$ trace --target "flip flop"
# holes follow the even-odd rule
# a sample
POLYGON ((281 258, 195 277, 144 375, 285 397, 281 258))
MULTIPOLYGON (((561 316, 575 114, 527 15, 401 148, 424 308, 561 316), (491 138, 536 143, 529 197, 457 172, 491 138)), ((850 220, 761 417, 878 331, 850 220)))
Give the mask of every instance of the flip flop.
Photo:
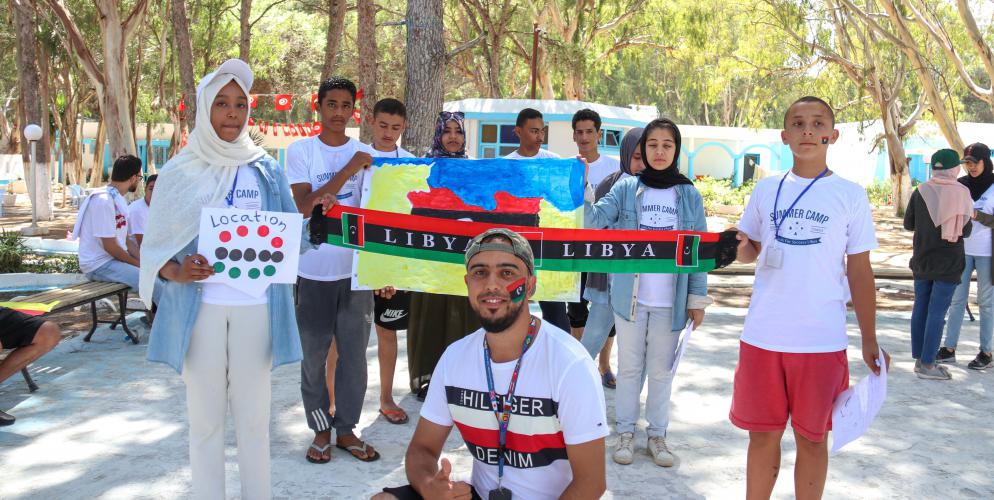
POLYGON ((15 423, 16 419, 15 417, 3 411, 0 411, 0 426, 7 426, 11 425, 15 423))
POLYGON ((336 443, 336 448, 347 451, 353 457, 358 460, 365 462, 372 462, 380 459, 380 454, 376 451, 374 451, 372 456, 368 455, 367 446, 366 442, 362 442, 362 446, 353 445, 351 446, 344 446, 336 443), (352 452, 360 452, 368 456, 364 459, 352 452))
POLYGON ((611 389, 615 389, 617 384, 616 379, 613 373, 609 370, 602 374, 602 385, 607 388, 611 389))
MULTIPOLYGON (((312 442, 309 448, 318 452, 322 457, 328 452, 332 445, 329 443, 322 447, 319 446, 312 442)), ((322 458, 317 460, 308 454, 305 454, 305 457, 308 462, 318 464, 322 464, 330 462, 331 459, 330 456, 326 459, 322 458)))
POLYGON ((409 417, 403 409, 391 410, 386 410, 380 409, 379 413, 384 416, 386 420, 390 423, 399 425, 407 423, 409 421, 409 417))

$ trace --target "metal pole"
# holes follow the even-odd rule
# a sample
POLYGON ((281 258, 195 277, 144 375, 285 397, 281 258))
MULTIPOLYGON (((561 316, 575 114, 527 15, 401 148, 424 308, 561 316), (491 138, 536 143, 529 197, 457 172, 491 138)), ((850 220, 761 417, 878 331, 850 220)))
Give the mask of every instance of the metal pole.
POLYGON ((530 98, 535 100, 536 96, 537 66, 537 61, 538 53, 537 55, 539 34, 538 23, 533 23, 533 42, 531 64, 531 87, 530 98))
POLYGON ((37 187, 38 183, 37 176, 38 175, 36 163, 36 153, 37 141, 30 141, 31 186, 32 216, 32 230, 37 229, 37 204, 39 200, 37 187))

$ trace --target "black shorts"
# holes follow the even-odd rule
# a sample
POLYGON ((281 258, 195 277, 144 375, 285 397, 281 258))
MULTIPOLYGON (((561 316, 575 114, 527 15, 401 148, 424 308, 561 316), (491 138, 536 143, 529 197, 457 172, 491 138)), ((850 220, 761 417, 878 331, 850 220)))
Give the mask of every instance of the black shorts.
POLYGON ((406 330, 408 327, 408 322, 410 314, 410 308, 411 292, 407 291, 398 291, 389 299, 384 299, 378 296, 374 296, 374 321, 376 325, 393 331, 406 330))
POLYGON ((4 307, 0 307, 0 343, 4 349, 13 349, 29 345, 32 343, 36 333, 44 323, 44 320, 38 317, 28 315, 15 310, 4 307))
POLYGON ((587 273, 581 273, 581 281, 580 302, 573 302, 567 303, 567 314, 571 328, 585 328, 589 313, 588 306, 588 301, 583 298, 587 273))
MULTIPOLYGON (((405 486, 392 488, 383 488, 383 492, 390 494, 401 500, 423 500, 423 498, 410 484, 405 486)), ((475 488, 472 488, 472 500, 482 500, 482 497, 476 492, 475 488)))

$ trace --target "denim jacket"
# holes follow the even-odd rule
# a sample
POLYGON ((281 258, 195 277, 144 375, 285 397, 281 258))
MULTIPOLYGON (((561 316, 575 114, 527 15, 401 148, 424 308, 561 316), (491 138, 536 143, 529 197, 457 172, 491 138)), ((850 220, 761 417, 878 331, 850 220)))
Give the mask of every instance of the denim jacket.
MULTIPOLYGON (((589 188, 585 204, 585 226, 591 228, 601 228, 609 226, 613 229, 628 230, 638 229, 641 215, 641 199, 646 187, 638 177, 628 177, 617 182, 609 193, 595 203, 591 203, 593 197, 589 188)), ((707 295, 707 272, 706 273, 676 274, 673 313, 673 331, 682 330, 686 325, 688 319, 687 308, 702 309, 711 303, 707 295)), ((676 185, 678 220, 676 230, 707 231, 707 227, 701 194, 691 184, 676 185)), ((630 321, 634 320, 637 301, 639 274, 610 274, 610 302, 615 313, 630 321)))
MULTIPOLYGON (((162 286, 157 312, 151 331, 147 356, 148 361, 167 363, 181 375, 186 354, 189 347, 193 328, 201 305, 203 286, 200 282, 182 283, 159 279, 155 286, 162 286)), ((273 367, 302 360, 302 351, 295 315, 292 284, 272 284, 267 289, 273 367)), ((249 163, 255 168, 262 199, 262 210, 297 213, 297 209, 284 172, 276 160, 267 155, 249 163)), ((172 258, 180 263, 185 256, 197 252, 198 239, 194 238, 187 246, 172 258)), ((306 235, 307 231, 305 223, 301 252, 311 248, 306 235)))

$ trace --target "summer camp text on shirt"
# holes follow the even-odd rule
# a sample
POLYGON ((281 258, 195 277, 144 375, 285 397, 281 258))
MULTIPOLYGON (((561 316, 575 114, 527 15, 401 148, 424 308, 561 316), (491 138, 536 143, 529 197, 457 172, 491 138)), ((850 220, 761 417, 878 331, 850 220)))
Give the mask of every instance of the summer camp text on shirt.
MULTIPOLYGON (((661 189, 646 187, 641 198, 641 212, 639 224, 639 230, 675 230, 678 221, 677 198, 676 190, 672 187, 661 189)), ((641 273, 639 276, 638 303, 653 307, 673 307, 675 288, 675 275, 667 273, 641 273)))
MULTIPOLYGON (((502 485, 513 492, 514 498, 557 499, 572 479, 572 473, 566 453, 566 446, 584 443, 607 436, 608 429, 603 391, 598 373, 590 357, 579 342, 558 328, 543 322, 534 343, 525 355, 519 374, 507 435, 507 451, 502 485)), ((497 485, 498 429, 496 417, 490 406, 483 354, 484 331, 481 329, 449 346, 436 367, 426 400, 421 410, 421 416, 441 426, 456 426, 474 459, 471 483, 481 495, 485 496, 497 485)), ((495 390, 502 395, 506 393, 516 361, 492 364, 495 390)))
MULTIPOLYGON (((343 168, 347 165, 357 151, 363 151, 375 157, 374 149, 350 137, 342 146, 335 147, 329 146, 320 141, 319 136, 293 142, 287 149, 287 176, 290 184, 306 183, 311 185, 311 190, 315 191, 326 184, 343 168)), ((322 244, 318 249, 304 253, 300 257, 298 275, 304 278, 319 281, 334 281, 351 277, 353 250, 322 244)), ((359 207, 363 171, 350 178, 336 195, 338 204, 351 207, 359 207)))
POLYGON ((742 341, 760 348, 780 352, 832 352, 847 349, 846 318, 847 283, 844 264, 845 256, 873 250, 877 247, 870 205, 864 188, 835 174, 819 179, 789 212, 788 207, 813 180, 799 177, 791 172, 762 179, 753 190, 738 227, 753 240, 761 242, 762 251, 758 258, 751 302, 743 330, 742 341), (766 255, 775 243, 782 251, 782 265, 774 268, 766 261, 766 255), (781 178, 784 184, 777 205, 777 223, 786 214, 775 242, 774 203, 781 178))

